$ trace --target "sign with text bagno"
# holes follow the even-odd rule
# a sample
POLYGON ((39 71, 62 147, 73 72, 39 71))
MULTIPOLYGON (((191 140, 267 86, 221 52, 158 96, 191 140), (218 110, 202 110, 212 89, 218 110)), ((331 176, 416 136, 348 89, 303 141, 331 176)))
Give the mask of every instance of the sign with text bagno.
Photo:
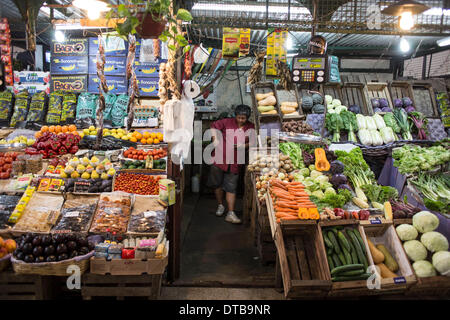
POLYGON ((52 75, 56 74, 61 75, 69 75, 88 74, 88 56, 52 56, 51 59, 50 70, 52 75))
MULTIPOLYGON (((125 75, 126 69, 126 57, 110 57, 106 56, 105 61, 104 74, 107 75, 121 75, 121 76, 125 75)), ((91 74, 97 74, 97 67, 96 65, 97 61, 97 57, 95 56, 89 56, 89 60, 88 73, 91 74)))
MULTIPOLYGON (((128 43, 119 37, 109 36, 111 37, 104 36, 105 44, 105 56, 126 56, 128 52, 128 43)), ((97 55, 98 51, 98 37, 90 37, 89 40, 89 55, 97 55)))
POLYGON ((137 78, 137 81, 139 89, 139 93, 140 97, 156 97, 158 93, 159 83, 159 78, 137 78))
MULTIPOLYGON (((117 94, 123 94, 127 93, 127 81, 125 76, 105 76, 108 88, 110 93, 117 94)), ((93 93, 99 93, 99 80, 97 76, 98 75, 89 75, 88 78, 88 92, 93 93)))
POLYGON ((51 57, 58 56, 88 56, 88 38, 79 38, 77 39, 68 39, 63 42, 59 42, 55 40, 52 40, 51 51, 51 57))
POLYGON ((85 92, 87 89, 87 75, 69 76, 59 76, 51 75, 51 81, 50 88, 52 92, 58 90, 74 92, 85 92))

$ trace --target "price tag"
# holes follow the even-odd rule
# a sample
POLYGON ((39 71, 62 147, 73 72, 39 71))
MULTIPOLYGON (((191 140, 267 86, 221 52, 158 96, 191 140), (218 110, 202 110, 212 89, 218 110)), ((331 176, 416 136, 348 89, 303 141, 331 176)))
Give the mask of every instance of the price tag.
POLYGON ((398 277, 394 278, 394 283, 399 284, 401 284, 406 283, 406 279, 403 277, 398 277))
POLYGON ((152 217, 156 217, 157 213, 158 212, 152 211, 146 211, 148 212, 144 212, 144 217, 147 218, 152 217))
POLYGON ((377 219, 373 219, 369 220, 371 224, 381 224, 381 220, 377 219))
POLYGON ((72 217, 78 217, 80 213, 79 211, 74 211, 70 212, 65 213, 65 215, 63 215, 67 218, 72 217))

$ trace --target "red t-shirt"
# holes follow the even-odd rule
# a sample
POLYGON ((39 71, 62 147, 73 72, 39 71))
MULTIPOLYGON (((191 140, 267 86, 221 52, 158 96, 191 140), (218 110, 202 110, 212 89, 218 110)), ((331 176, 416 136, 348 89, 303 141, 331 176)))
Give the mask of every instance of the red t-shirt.
POLYGON ((250 129, 254 129, 254 125, 247 121, 243 127, 239 128, 235 118, 227 118, 225 119, 219 120, 212 123, 211 128, 219 130, 222 134, 222 140, 216 148, 213 155, 214 159, 213 164, 222 170, 227 172, 231 172, 237 174, 239 173, 238 154, 237 148, 233 147, 237 144, 239 145, 255 140, 254 131, 247 133, 245 132, 250 129), (222 157, 219 155, 223 149, 222 157), (234 156, 231 156, 233 152, 234 156))

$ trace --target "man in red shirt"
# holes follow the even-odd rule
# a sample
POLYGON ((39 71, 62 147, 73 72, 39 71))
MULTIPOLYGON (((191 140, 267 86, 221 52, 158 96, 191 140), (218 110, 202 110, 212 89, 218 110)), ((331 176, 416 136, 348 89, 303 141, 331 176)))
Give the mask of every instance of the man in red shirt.
POLYGON ((254 125, 248 121, 251 113, 250 107, 246 105, 238 105, 235 110, 235 118, 228 118, 216 121, 211 126, 213 133, 213 142, 217 144, 213 154, 214 160, 208 179, 208 186, 214 188, 218 205, 216 216, 221 216, 225 213, 225 208, 223 204, 223 196, 225 191, 228 210, 225 221, 232 223, 241 223, 241 221, 236 215, 234 211, 236 196, 236 191, 239 178, 239 170, 240 166, 245 164, 245 148, 248 148, 250 143, 254 143, 255 139, 254 130, 247 131, 250 129, 254 129, 254 125))

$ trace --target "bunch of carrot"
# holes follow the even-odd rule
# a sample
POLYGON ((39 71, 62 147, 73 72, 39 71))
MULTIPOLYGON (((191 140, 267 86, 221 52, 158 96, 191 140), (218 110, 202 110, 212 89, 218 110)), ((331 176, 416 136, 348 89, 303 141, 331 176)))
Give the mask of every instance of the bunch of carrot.
POLYGON ((319 219, 319 214, 316 205, 310 200, 309 196, 305 191, 305 186, 300 182, 295 181, 289 182, 282 181, 278 179, 270 179, 270 192, 274 205, 275 214, 278 223, 282 220, 319 219))

